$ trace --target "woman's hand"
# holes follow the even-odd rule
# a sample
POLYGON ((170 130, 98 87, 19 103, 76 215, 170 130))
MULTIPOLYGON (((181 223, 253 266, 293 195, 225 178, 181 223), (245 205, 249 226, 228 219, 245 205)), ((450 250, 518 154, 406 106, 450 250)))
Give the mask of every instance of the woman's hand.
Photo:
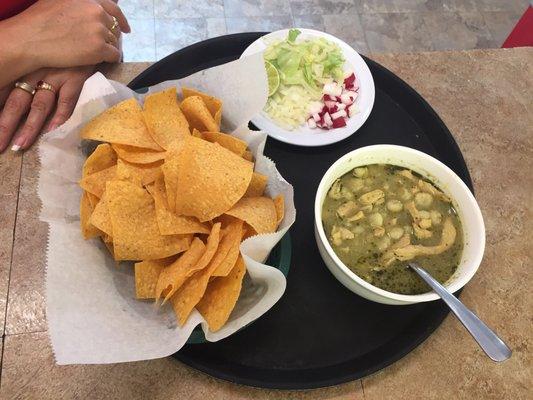
POLYGON ((4 151, 14 136, 12 149, 16 151, 28 149, 34 142, 47 123, 45 131, 52 130, 65 122, 71 115, 85 81, 94 72, 94 66, 61 69, 41 69, 24 77, 20 80, 35 86, 41 80, 51 85, 57 93, 44 89, 37 90, 34 96, 19 88, 0 89, 0 109, 2 109, 0 116, 0 152, 4 151), (7 98, 3 105, 2 101, 3 97, 7 98), (25 122, 21 123, 26 114, 25 122))
MULTIPOLYGON (((126 18, 114 0, 40 0, 20 14, 1 22, 0 33, 0 66, 3 74, 12 69, 24 67, 24 71, 19 76, 44 67, 72 67, 86 65, 95 65, 102 62, 120 62, 121 54, 117 45, 120 32, 131 32, 126 18), (11 60, 10 65, 2 65, 1 58, 11 60), (114 22, 116 17, 118 24, 113 30, 114 22)), ((11 76, 0 82, 1 86, 18 76, 11 76)))

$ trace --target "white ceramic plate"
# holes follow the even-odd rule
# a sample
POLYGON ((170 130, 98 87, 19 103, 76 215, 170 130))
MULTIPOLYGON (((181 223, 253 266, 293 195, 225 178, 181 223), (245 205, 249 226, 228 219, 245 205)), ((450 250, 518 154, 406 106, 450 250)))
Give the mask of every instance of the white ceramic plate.
MULTIPOLYGON (((359 113, 346 120, 347 126, 331 130, 313 129, 303 125, 291 131, 279 126, 264 112, 254 117, 252 121, 258 128, 266 132, 270 136, 283 142, 301 146, 322 146, 340 141, 354 134, 364 123, 370 114, 374 103, 375 91, 373 78, 368 67, 360 55, 351 47, 340 39, 326 33, 314 30, 297 28, 302 32, 298 40, 322 37, 339 45, 346 59, 345 70, 353 70, 359 82, 359 95, 356 101, 359 113)), ((267 46, 264 40, 281 39, 286 39, 289 29, 285 29, 273 32, 260 38, 251 44, 242 54, 240 58, 264 51, 267 46)))

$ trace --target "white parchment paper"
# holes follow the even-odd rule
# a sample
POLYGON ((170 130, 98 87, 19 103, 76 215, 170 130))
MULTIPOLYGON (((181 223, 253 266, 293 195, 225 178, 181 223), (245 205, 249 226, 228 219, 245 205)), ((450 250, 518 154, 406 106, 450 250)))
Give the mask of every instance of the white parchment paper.
POLYGON ((133 269, 131 264, 122 263, 118 268, 99 239, 85 241, 80 233, 79 218, 79 204, 81 193, 78 183, 85 157, 79 136, 80 128, 92 118, 120 101, 135 96, 141 103, 145 95, 138 95, 122 84, 108 80, 98 72, 86 82, 72 118, 63 126, 44 136, 39 146, 41 162, 38 191, 42 204, 41 219, 49 224, 46 285, 48 329, 57 364, 70 364, 116 363, 165 357, 177 351, 185 344, 193 329, 200 323, 208 341, 218 341, 230 335, 262 315, 278 301, 286 288, 286 279, 280 271, 263 263, 269 253, 294 222, 295 212, 292 186, 281 177, 272 161, 262 155, 266 137, 266 133, 249 131, 246 123, 263 108, 267 98, 267 83, 261 55, 256 55, 197 73, 181 80, 164 82, 149 88, 150 93, 172 86, 188 86, 202 90, 223 100, 223 127, 248 143, 256 158, 256 171, 269 176, 267 195, 283 194, 285 198, 285 217, 277 233, 249 238, 241 246, 248 273, 238 302, 227 324, 217 332, 210 332, 203 318, 195 309, 183 327, 177 325, 172 308, 168 305, 157 310, 151 302, 136 301, 133 269))

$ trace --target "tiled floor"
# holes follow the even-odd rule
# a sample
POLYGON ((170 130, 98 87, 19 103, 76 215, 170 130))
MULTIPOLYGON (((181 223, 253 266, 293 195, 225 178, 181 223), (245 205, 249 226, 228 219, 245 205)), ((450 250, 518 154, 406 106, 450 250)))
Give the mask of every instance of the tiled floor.
POLYGON ((360 52, 395 52, 500 47, 503 42, 528 5, 528 0, 301 0, 120 0, 119 2, 130 22, 133 32, 124 38, 124 61, 154 61, 192 43, 224 34, 248 31, 270 31, 293 26, 318 29, 331 33, 345 40, 360 52))

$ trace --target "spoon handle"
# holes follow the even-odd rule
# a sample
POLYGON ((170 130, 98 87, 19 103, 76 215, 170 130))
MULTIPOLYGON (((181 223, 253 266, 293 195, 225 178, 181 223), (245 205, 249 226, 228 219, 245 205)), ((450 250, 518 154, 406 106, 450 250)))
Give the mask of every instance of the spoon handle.
POLYGON ((511 357, 512 352, 508 346, 483 322, 451 293, 427 272, 415 263, 410 263, 409 266, 418 273, 421 278, 439 295, 474 338, 486 354, 493 360, 497 362, 504 361, 511 357))

